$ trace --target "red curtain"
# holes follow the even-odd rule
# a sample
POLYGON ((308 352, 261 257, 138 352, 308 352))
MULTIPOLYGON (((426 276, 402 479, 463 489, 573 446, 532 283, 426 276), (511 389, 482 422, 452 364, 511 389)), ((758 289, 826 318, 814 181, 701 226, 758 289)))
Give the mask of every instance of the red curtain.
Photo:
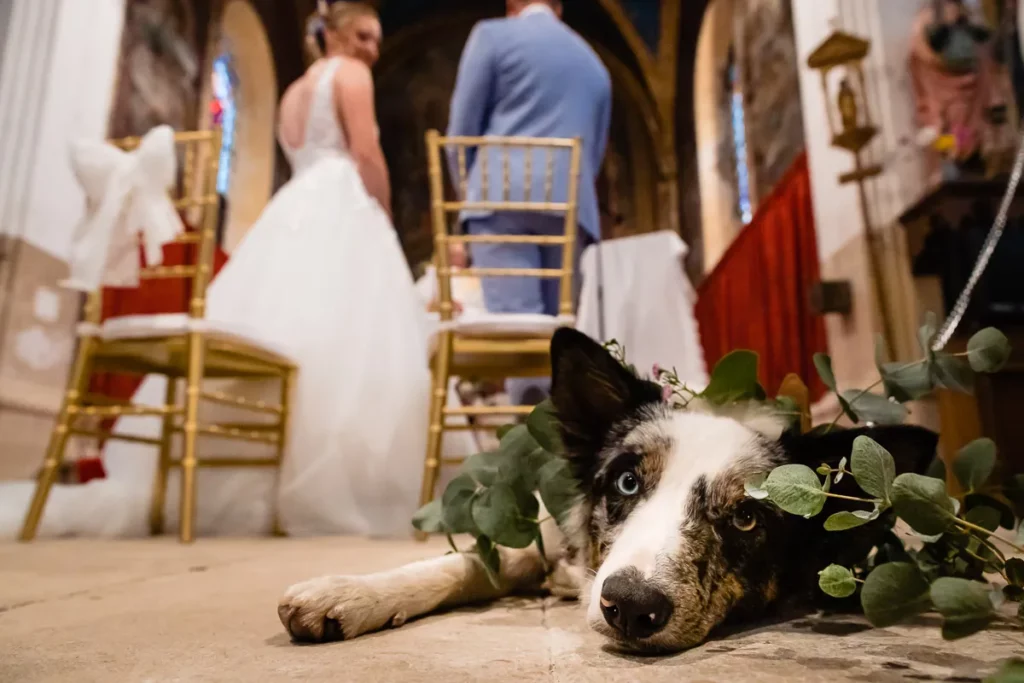
POLYGON ((813 367, 812 355, 828 350, 823 320, 809 311, 809 288, 820 278, 811 192, 806 154, 802 154, 773 191, 760 205, 751 223, 745 227, 718 264, 699 287, 695 310, 708 369, 733 349, 755 350, 760 356, 760 380, 771 395, 789 372, 797 373, 809 387, 812 401, 821 397, 826 390, 813 367))

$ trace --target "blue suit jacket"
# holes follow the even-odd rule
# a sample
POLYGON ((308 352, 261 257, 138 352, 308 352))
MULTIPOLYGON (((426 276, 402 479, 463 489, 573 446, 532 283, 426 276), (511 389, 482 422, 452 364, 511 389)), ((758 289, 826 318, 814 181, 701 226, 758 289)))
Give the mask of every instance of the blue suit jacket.
MULTIPOLYGON (((518 17, 482 21, 473 28, 462 55, 450 110, 448 135, 482 136, 581 137, 583 145, 578 200, 578 223, 594 240, 600 236, 600 221, 595 183, 606 149, 611 111, 611 87, 609 75, 599 58, 584 40, 552 14, 541 12, 518 17)), ((505 174, 500 148, 490 148, 487 155, 488 199, 500 201, 505 174)), ((525 199, 525 150, 511 151, 509 173, 512 200, 525 199)), ((545 201, 546 150, 536 150, 532 159, 530 201, 545 201)), ((552 201, 566 202, 569 152, 560 150, 555 156, 552 201)), ((481 200, 482 166, 479 153, 466 156, 469 173, 468 200, 481 200)), ((449 149, 449 166, 453 180, 458 177, 457 156, 449 149)))

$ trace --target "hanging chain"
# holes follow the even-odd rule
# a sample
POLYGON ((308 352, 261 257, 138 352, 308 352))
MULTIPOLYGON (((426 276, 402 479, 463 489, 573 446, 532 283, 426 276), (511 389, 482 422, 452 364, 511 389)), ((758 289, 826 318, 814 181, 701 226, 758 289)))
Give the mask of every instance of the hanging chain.
POLYGON ((983 245, 973 269, 951 312, 942 325, 932 345, 932 351, 941 351, 947 344, 960 323, 968 307, 974 289, 987 267, 993 253, 1005 229, 1009 211, 1024 169, 1024 135, 1022 135, 1007 189, 992 227, 983 245))

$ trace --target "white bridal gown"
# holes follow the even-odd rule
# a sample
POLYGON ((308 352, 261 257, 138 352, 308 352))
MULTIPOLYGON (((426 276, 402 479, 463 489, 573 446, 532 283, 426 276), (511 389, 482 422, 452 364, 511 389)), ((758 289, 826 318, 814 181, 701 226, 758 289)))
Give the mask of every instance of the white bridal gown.
MULTIPOLYGON (((429 388, 426 315, 389 217, 367 193, 348 150, 334 107, 332 77, 341 63, 332 59, 323 68, 311 105, 304 146, 286 150, 294 171, 293 179, 279 191, 208 290, 208 318, 225 322, 293 358, 299 365, 292 422, 279 489, 275 491, 273 469, 199 469, 197 495, 197 530, 201 535, 268 532, 276 504, 284 530, 290 535, 349 534, 380 536, 409 534, 419 495, 427 430, 429 388)), ((107 478, 76 486, 54 486, 39 535, 137 535, 147 533, 148 506, 156 464, 155 448, 120 441, 107 444, 104 455, 107 478)), ((32 487, 24 482, 0 488, 0 535, 15 535, 32 487)), ((248 457, 271 452, 268 446, 200 438, 199 457, 248 457)), ((161 403, 165 393, 164 378, 148 376, 132 400, 137 403, 161 403)), ((122 418, 114 429, 123 433, 156 435, 160 424, 152 418, 122 418)), ((179 480, 172 470, 167 497, 166 528, 172 532, 178 522, 179 480)), ((277 387, 248 384, 214 387, 276 401, 277 387)), ((201 418, 208 421, 240 421, 230 408, 204 404, 201 418)))

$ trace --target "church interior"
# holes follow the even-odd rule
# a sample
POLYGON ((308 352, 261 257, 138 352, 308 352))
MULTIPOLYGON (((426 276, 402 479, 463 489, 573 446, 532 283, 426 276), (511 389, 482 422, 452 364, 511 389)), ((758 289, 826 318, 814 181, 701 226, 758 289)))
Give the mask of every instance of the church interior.
MULTIPOLYGON (((644 373, 656 348, 703 385, 733 349, 755 351, 762 394, 794 396, 807 424, 847 423, 851 390, 881 385, 880 368, 934 356, 936 333, 949 354, 969 357, 978 330, 999 328, 1012 348, 998 373, 936 380, 904 402, 905 421, 937 432, 939 461, 951 474, 964 448, 985 438, 996 446, 995 477, 1006 483, 1024 475, 1024 363, 1024 289, 1018 276, 1024 206, 1015 193, 1024 79, 1017 1, 989 0, 563 0, 563 21, 591 47, 610 77, 612 101, 607 150, 595 178, 600 216, 600 253, 610 253, 595 295, 603 340, 618 339, 644 373), (937 48, 932 23, 952 13, 948 30, 970 36, 953 57, 937 48), (683 307, 693 338, 653 339, 678 305, 683 307), (646 258, 670 264, 662 280, 642 282, 646 258)), ((280 98, 307 71, 308 20, 327 3, 304 0, 0 0, 0 498, 17 488, 17 513, 0 513, 0 681, 416 680, 654 681, 1018 680, 988 677, 1022 648, 1020 633, 1009 628, 950 642, 929 618, 877 631, 856 615, 818 614, 726 633, 699 647, 665 658, 623 656, 602 645, 570 604, 555 598, 513 598, 492 609, 461 608, 390 631, 318 648, 294 646, 279 625, 273 602, 288 584, 323 573, 372 573, 449 551, 443 535, 426 540, 354 538, 203 537, 179 545, 173 523, 155 538, 112 538, 113 521, 92 536, 42 520, 38 539, 20 544, 17 533, 63 414, 88 325, 125 316, 191 312, 194 283, 159 278, 133 287, 107 286, 94 297, 67 288, 78 225, 93 211, 68 151, 76 141, 142 138, 156 128, 216 133, 210 158, 178 157, 182 174, 211 163, 214 205, 181 214, 186 231, 198 235, 216 224, 208 276, 215 283, 270 202, 293 178, 289 158, 277 138, 280 98)), ((372 74, 381 150, 390 173, 392 223, 408 269, 421 284, 436 276, 438 260, 429 132, 445 130, 464 46, 477 22, 505 15, 504 0, 372 0, 384 35, 372 74)), ((82 438, 63 447, 56 484, 84 495, 106 477, 103 440, 82 438)), ((141 378, 109 368, 84 378, 89 391, 129 402, 141 378)), ((502 397, 493 383, 466 381, 453 392, 488 417, 502 397)), ((165 243, 164 268, 188 268, 200 249, 165 243)), ((949 496, 970 496, 949 474, 949 496)), ((584 297, 594 270, 583 257, 584 297)), ((97 431, 112 414, 91 412, 97 431)), ((442 467, 441 484, 459 473, 442 467)), ((203 474, 193 495, 203 500, 203 474)))

